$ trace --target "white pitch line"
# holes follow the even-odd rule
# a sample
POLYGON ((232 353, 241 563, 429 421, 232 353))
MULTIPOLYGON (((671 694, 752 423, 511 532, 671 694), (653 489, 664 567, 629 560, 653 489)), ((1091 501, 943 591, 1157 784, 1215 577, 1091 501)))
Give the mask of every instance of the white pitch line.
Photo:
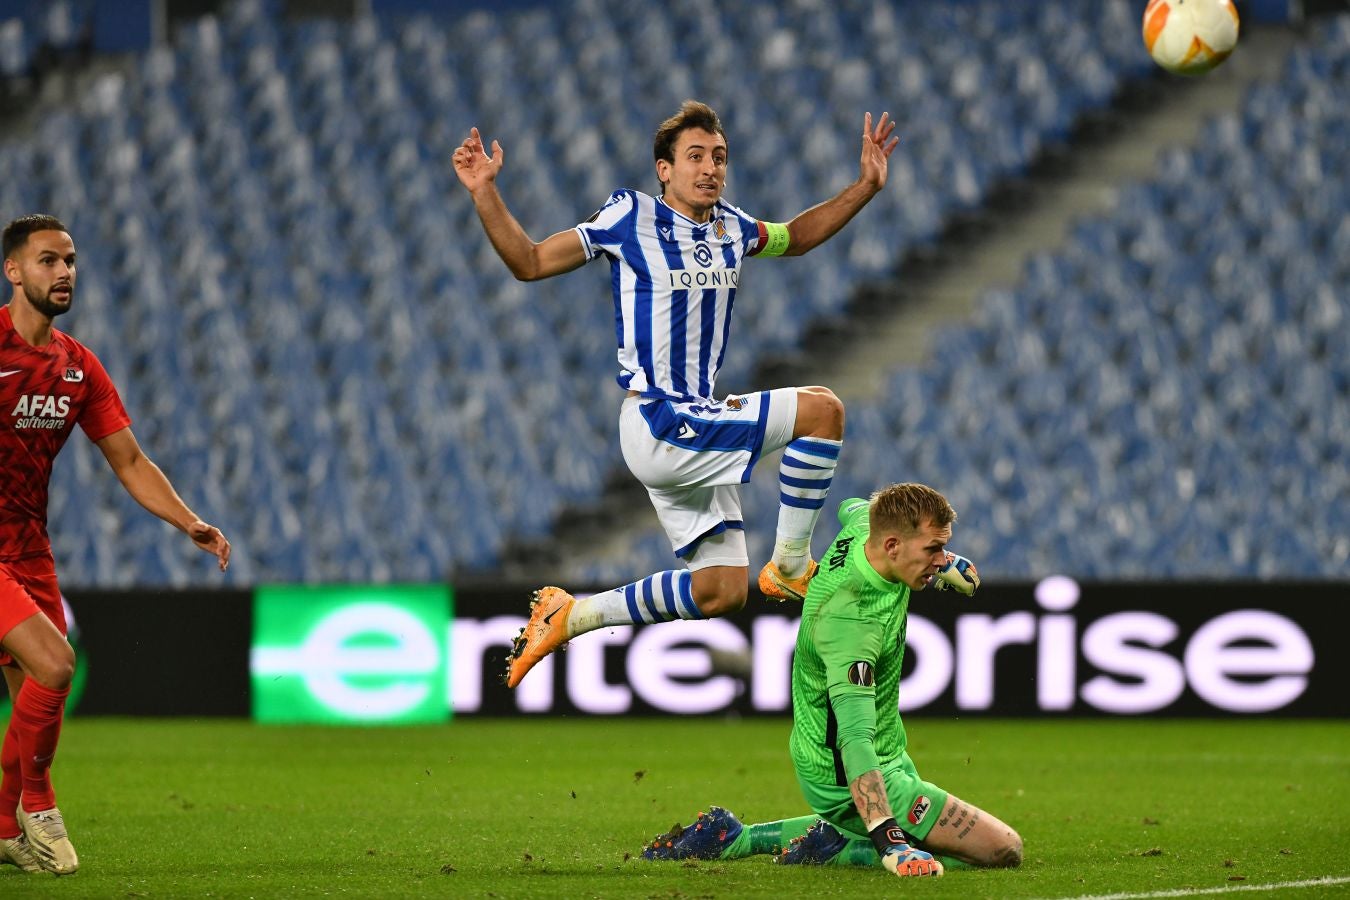
POLYGON ((1328 876, 1319 878, 1297 881, 1252 885, 1237 885, 1208 888, 1178 889, 1161 891, 1122 893, 1095 895, 1081 895, 1067 900, 1150 900, 1150 898, 1168 898, 1259 891, 1340 885, 1350 883, 1350 876, 1328 876))

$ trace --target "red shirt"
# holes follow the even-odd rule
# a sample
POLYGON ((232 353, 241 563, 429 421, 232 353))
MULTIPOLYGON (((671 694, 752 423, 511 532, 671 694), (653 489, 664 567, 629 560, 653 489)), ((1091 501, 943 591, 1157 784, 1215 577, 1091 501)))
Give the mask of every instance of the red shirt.
POLYGON ((53 328, 51 342, 45 347, 33 347, 15 330, 8 306, 0 307, 0 561, 11 561, 51 552, 46 526, 49 482, 55 458, 77 422, 91 441, 97 441, 131 424, 130 419, 107 372, 93 353, 73 338, 53 328))

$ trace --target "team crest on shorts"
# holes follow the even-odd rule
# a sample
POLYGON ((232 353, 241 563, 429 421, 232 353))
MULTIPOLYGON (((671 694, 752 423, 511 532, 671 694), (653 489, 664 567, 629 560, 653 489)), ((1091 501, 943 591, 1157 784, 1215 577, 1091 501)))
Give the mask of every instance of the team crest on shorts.
POLYGON ((850 683, 859 686, 865 686, 869 687, 874 685, 874 672, 871 664, 865 661, 857 661, 849 666, 847 673, 850 683))
POLYGON ((741 411, 747 403, 744 397, 728 397, 725 401, 727 408, 732 411, 741 411))
POLYGON ((910 824, 915 825, 920 824, 929 811, 931 806, 931 800, 925 796, 920 795, 915 802, 908 814, 908 820, 910 824))

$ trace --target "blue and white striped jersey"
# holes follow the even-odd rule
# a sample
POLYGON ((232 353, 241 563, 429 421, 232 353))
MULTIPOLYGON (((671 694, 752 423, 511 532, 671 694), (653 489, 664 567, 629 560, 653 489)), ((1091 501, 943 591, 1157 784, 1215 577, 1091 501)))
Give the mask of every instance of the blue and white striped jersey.
POLYGON ((708 223, 696 223, 665 204, 662 200, 632 189, 620 189, 592 218, 576 227, 589 260, 605 253, 611 262, 620 386, 648 396, 683 401, 713 399, 714 383, 724 357, 743 257, 756 254, 765 246, 766 226, 732 205, 719 200, 708 223))

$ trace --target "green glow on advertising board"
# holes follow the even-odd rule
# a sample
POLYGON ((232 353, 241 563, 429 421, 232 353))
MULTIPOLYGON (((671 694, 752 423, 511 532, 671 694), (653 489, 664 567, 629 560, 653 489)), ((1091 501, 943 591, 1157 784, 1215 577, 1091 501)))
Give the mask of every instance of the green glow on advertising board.
POLYGON ((446 585, 315 586, 289 585, 260 587, 254 593, 254 623, 250 662, 253 718, 260 722, 282 723, 405 724, 443 722, 448 719, 448 636, 453 610, 452 593, 446 585))

